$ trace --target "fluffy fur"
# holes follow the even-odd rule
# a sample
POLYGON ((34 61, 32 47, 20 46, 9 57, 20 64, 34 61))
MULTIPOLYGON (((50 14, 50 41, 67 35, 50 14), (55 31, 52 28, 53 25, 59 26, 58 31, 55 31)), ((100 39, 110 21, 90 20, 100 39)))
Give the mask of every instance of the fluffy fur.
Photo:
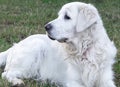
POLYGON ((24 83, 22 79, 27 79, 31 78, 37 80, 44 80, 48 79, 54 82, 62 84, 65 87, 116 87, 113 81, 113 72, 112 67, 116 53, 116 49, 114 45, 110 40, 105 30, 101 19, 97 10, 93 5, 80 2, 74 2, 66 4, 62 7, 58 14, 58 16, 59 17, 45 25, 45 27, 47 31, 48 37, 47 35, 33 35, 23 40, 16 44, 6 51, 0 53, 0 65, 3 66, 6 64, 4 71, 2 74, 2 78, 6 79, 14 85, 19 85, 24 83), (51 39, 49 39, 48 36, 50 37, 51 39), (49 26, 47 25, 51 25, 51 27, 49 26), (50 40, 52 39, 56 41, 50 40))

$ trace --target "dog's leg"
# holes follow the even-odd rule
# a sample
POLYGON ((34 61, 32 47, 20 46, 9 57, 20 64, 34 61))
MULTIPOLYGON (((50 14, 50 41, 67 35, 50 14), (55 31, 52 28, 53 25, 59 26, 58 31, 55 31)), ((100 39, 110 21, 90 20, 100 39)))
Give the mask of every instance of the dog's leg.
POLYGON ((19 87, 21 87, 22 84, 22 87, 25 87, 23 86, 24 84, 24 83, 22 79, 20 78, 22 78, 22 74, 20 72, 16 71, 6 71, 8 72, 3 72, 2 74, 2 78, 5 79, 9 80, 7 81, 13 84, 11 85, 14 87, 14 86, 19 87))
POLYGON ((86 87, 82 85, 77 82, 73 81, 69 81, 71 82, 67 83, 67 87, 86 87))
POLYGON ((68 64, 69 67, 67 71, 67 80, 66 84, 67 82, 66 87, 85 87, 79 80, 79 74, 72 64, 68 64))
POLYGON ((97 82, 98 83, 96 87, 116 87, 113 80, 113 73, 111 67, 108 67, 108 68, 100 71, 100 76, 97 82))
POLYGON ((101 84, 98 84, 100 85, 95 87, 116 87, 113 81, 112 80, 108 80, 110 81, 101 82, 101 84))

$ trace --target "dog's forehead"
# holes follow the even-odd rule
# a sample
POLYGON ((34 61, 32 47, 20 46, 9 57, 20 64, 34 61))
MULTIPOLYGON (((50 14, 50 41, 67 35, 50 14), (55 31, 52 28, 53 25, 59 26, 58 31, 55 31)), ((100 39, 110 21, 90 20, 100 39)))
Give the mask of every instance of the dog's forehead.
POLYGON ((85 5, 85 3, 79 2, 73 2, 65 4, 62 8, 72 8, 80 6, 85 5))
POLYGON ((76 11, 77 9, 77 7, 72 5, 67 4, 63 6, 60 10, 58 14, 65 13, 71 12, 69 13, 71 13, 76 11))
POLYGON ((85 3, 79 2, 71 2, 73 3, 68 3, 64 5, 63 6, 60 10, 58 14, 63 13, 67 12, 65 11, 73 12, 78 11, 79 7, 83 7, 81 6, 85 5, 85 3))

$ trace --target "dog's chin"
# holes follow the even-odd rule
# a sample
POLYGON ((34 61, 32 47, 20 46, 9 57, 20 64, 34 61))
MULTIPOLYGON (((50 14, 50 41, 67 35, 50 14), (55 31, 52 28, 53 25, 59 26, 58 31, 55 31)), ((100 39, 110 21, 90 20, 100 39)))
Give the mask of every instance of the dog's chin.
POLYGON ((57 40, 49 35, 47 36, 52 40, 57 40))
POLYGON ((48 37, 52 40, 57 40, 57 41, 62 43, 67 42, 68 42, 68 38, 65 38, 57 39, 48 34, 48 37))

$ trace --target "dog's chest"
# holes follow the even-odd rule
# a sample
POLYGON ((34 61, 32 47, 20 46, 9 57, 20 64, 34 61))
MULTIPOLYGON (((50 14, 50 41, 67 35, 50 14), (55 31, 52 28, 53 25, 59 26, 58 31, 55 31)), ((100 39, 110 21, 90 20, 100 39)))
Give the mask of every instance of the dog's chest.
MULTIPOLYGON (((92 63, 85 59, 83 59, 83 60, 78 62, 74 62, 72 65, 74 69, 72 70, 76 70, 74 71, 78 73, 77 74, 77 75, 74 76, 78 76, 75 78, 79 78, 78 79, 81 83, 87 87, 91 86, 89 85, 93 86, 96 80, 98 73, 98 66, 97 68, 96 64, 92 63)), ((76 73, 74 73, 75 74, 76 74, 76 73)))

